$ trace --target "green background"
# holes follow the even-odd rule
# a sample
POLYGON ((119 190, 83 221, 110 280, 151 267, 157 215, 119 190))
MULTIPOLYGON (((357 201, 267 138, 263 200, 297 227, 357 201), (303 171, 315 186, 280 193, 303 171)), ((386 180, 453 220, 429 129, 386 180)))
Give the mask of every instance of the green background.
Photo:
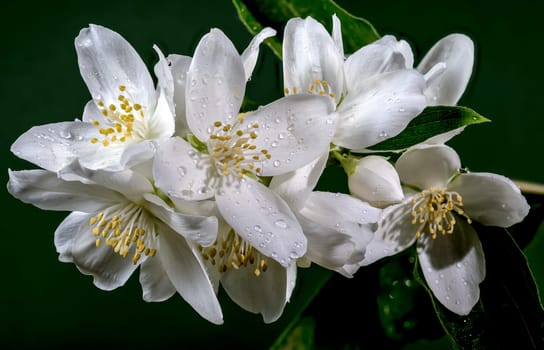
MULTIPOLYGON (((115 343, 135 347, 151 346, 156 349, 177 348, 217 348, 229 345, 241 348, 267 348, 281 332, 294 310, 292 303, 279 321, 271 325, 263 325, 260 316, 243 312, 222 296, 226 324, 216 327, 203 320, 177 295, 165 303, 143 303, 136 275, 123 287, 109 293, 94 288, 90 277, 81 275, 73 265, 58 262, 53 242, 53 232, 67 213, 47 212, 18 201, 2 190, 1 195, 2 205, 0 267, 2 271, 0 290, 0 347, 26 348, 30 347, 55 348, 82 346, 109 348, 115 343)), ((191 54, 200 37, 212 27, 219 27, 230 37, 241 53, 251 38, 238 19, 230 1, 222 0, 193 2, 96 0, 91 2, 66 1, 2 3, 0 7, 0 34, 1 112, 4 123, 0 128, 0 148, 4 171, 0 172, 0 182, 7 183, 7 168, 21 170, 32 166, 9 153, 9 147, 19 135, 34 125, 80 118, 83 107, 90 96, 79 74, 73 41, 80 29, 91 23, 104 25, 120 33, 132 44, 151 68, 157 59, 151 45, 157 44, 164 53, 191 54)), ((458 150, 465 165, 472 170, 499 173, 515 179, 544 183, 544 164, 542 155, 544 129, 542 87, 544 79, 541 14, 543 9, 534 1, 516 1, 514 6, 504 7, 495 2, 469 1, 444 2, 430 1, 416 2, 346 1, 337 2, 349 11, 370 21, 381 35, 392 34, 411 43, 417 63, 436 40, 450 33, 463 32, 474 40, 476 48, 475 69, 467 91, 460 102, 491 119, 491 123, 470 127, 450 143, 458 150)), ((253 79, 248 85, 247 96, 264 103, 282 94, 281 66, 268 48, 264 48, 253 79)), ((535 239, 525 250, 540 288, 544 291, 544 231, 542 226, 535 239)), ((312 271, 301 271, 303 276, 293 298, 294 303, 308 285, 303 278, 312 279, 312 271)), ((429 343, 424 341, 410 348, 439 348, 448 342, 442 339, 429 343)), ((364 315, 357 316, 364 328, 364 315)))

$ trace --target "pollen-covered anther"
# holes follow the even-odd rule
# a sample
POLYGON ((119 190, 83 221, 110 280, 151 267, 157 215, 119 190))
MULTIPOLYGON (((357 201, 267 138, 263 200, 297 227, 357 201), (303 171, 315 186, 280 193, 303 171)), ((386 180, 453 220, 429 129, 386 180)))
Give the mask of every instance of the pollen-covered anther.
POLYGON ((153 227, 147 223, 147 216, 140 207, 133 205, 129 205, 128 207, 120 208, 120 214, 114 214, 101 212, 97 215, 90 218, 89 223, 91 227, 91 233, 96 237, 95 244, 98 249, 101 246, 102 240, 118 254, 125 258, 131 252, 133 252, 132 260, 133 264, 137 264, 143 255, 148 256, 153 256, 157 253, 154 247, 153 227))
POLYGON ((212 246, 208 247, 203 247, 199 245, 198 248, 203 259, 216 266, 219 272, 223 273, 232 269, 251 268, 254 275, 258 277, 268 269, 268 265, 264 256, 232 230, 225 235, 214 242, 212 246))
POLYGON ((103 136, 103 139, 91 138, 91 143, 95 144, 99 142, 105 147, 113 143, 123 143, 135 136, 134 133, 136 130, 138 136, 145 138, 145 132, 142 127, 144 124, 145 111, 141 104, 135 103, 131 95, 128 93, 125 85, 120 85, 118 89, 120 93, 115 101, 111 101, 107 106, 101 99, 95 102, 105 119, 104 123, 97 120, 90 121, 93 125, 99 128, 99 134, 103 136))
POLYGON ((417 197, 412 199, 412 209, 411 213, 412 219, 412 224, 419 226, 415 237, 419 238, 425 231, 430 235, 432 239, 436 239, 438 234, 444 235, 453 233, 456 222, 456 216, 464 217, 470 225, 473 221, 467 216, 462 208, 463 204, 461 195, 455 192, 449 192, 444 189, 435 190, 435 189, 423 190, 417 197))
POLYGON ((259 149, 255 143, 259 136, 258 130, 260 126, 258 123, 253 123, 243 124, 243 116, 238 116, 238 123, 232 124, 217 121, 212 124, 213 126, 210 130, 210 136, 208 146, 208 150, 211 157, 215 161, 215 166, 219 173, 226 177, 233 176, 239 179, 243 178, 247 174, 251 174, 260 175, 262 167, 262 162, 272 158, 272 156, 267 149, 259 149))

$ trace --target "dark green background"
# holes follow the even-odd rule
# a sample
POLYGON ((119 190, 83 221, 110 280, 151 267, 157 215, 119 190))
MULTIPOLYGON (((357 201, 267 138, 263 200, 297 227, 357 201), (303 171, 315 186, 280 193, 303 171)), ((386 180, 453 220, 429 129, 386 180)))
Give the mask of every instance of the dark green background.
MULTIPOLYGON (((177 296, 167 302, 150 304, 143 302, 136 275, 124 287, 112 292, 103 292, 92 285, 90 277, 81 275, 73 265, 58 262, 53 243, 53 232, 66 213, 46 212, 15 200, 4 190, 1 195, 3 209, 0 236, 2 280, 0 287, 0 347, 69 347, 77 344, 107 348, 114 344, 147 345, 156 348, 216 348, 229 345, 241 348, 267 348, 288 322, 294 308, 288 306, 285 317, 273 325, 263 325, 260 317, 240 311, 224 298, 225 326, 214 326, 201 319, 177 296)), ((81 28, 93 23, 104 25, 120 33, 136 48, 150 68, 157 60, 151 45, 156 44, 166 53, 191 54, 199 38, 212 27, 219 27, 230 37, 241 52, 251 38, 238 19, 230 1, 222 0, 193 2, 189 5, 162 0, 138 1, 95 0, 91 2, 66 1, 2 3, 0 7, 0 35, 1 109, 0 146, 4 170, 0 174, 0 183, 7 183, 7 168, 22 169, 31 167, 8 152, 10 145, 19 135, 34 125, 80 118, 84 105, 90 96, 79 74, 73 41, 81 28)), ((417 62, 436 40, 452 32, 464 32, 474 39, 476 47, 476 65, 468 90, 460 102, 491 119, 492 123, 471 127, 451 142, 471 170, 495 172, 513 178, 544 183, 543 136, 544 132, 542 86, 544 80, 541 7, 534 1, 517 1, 506 8, 494 1, 416 2, 344 1, 340 5, 373 23, 380 34, 393 34, 408 41, 414 49, 417 62)), ((247 93, 253 99, 267 102, 281 95, 281 66, 266 47, 247 93)), ((544 289, 544 232, 543 228, 526 250, 538 284, 544 289)), ((308 287, 303 278, 298 289, 308 287)), ((312 271, 304 271, 305 277, 311 277, 312 271)), ((433 346, 447 343, 443 339, 433 346)), ((294 300, 301 294, 297 288, 294 300)))

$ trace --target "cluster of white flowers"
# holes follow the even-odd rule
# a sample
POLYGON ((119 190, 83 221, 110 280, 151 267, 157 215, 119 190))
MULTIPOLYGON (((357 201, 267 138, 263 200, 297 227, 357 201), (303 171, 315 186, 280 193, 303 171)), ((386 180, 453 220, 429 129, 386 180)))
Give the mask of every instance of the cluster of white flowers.
POLYGON ((258 34, 241 55, 220 29, 213 29, 201 38, 192 57, 157 52, 159 60, 154 69, 157 86, 137 52, 118 33, 94 24, 82 30, 75 40, 81 74, 93 98, 85 107, 81 120, 34 126, 12 144, 12 152, 42 169, 9 172, 8 190, 14 197, 43 209, 71 212, 55 231, 54 240, 61 261, 74 263, 81 272, 93 276, 95 286, 108 291, 123 285, 138 267, 144 301, 164 301, 177 292, 204 318, 219 325, 224 320, 217 297, 220 285, 232 300, 248 311, 262 314, 265 323, 278 320, 295 286, 297 269, 314 263, 349 277, 363 266, 416 244, 422 271, 431 290, 442 304, 457 314, 467 314, 479 298, 479 284, 485 276, 484 254, 472 223, 508 227, 523 220, 530 208, 516 185, 500 175, 465 172, 455 151, 444 143, 462 129, 431 138, 424 143, 404 150, 395 163, 379 155, 363 155, 369 147, 398 134, 428 105, 456 105, 469 80, 473 63, 473 43, 465 35, 453 34, 438 42, 415 69, 410 45, 389 35, 345 57, 339 21, 334 15, 332 36, 314 18, 293 18, 286 25, 283 41, 284 97, 248 113, 239 112, 263 40, 276 34, 270 27, 258 34), (349 194, 313 191, 332 153, 350 153, 349 194))

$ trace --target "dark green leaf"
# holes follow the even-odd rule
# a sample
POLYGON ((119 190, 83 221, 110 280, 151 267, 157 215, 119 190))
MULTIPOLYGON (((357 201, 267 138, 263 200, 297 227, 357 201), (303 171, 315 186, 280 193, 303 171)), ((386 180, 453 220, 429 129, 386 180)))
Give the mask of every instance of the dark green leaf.
POLYGON ((285 333, 283 337, 279 338, 277 342, 269 350, 309 350, 314 349, 314 343, 315 323, 313 319, 308 317, 304 317, 297 322, 292 328, 289 328, 287 333, 285 333))
POLYGON ((416 278, 428 291, 438 316, 444 329, 451 338, 456 348, 461 349, 540 349, 544 348, 544 314, 534 279, 523 253, 506 230, 501 228, 476 226, 484 250, 486 259, 486 277, 480 286, 480 300, 469 315, 465 316, 456 315, 442 306, 432 295, 421 275, 416 263, 414 274, 416 278))
MULTIPOLYGON (((376 40, 380 37, 373 26, 367 20, 353 15, 348 12, 331 0, 233 0, 233 3, 237 10, 240 18, 250 33, 254 35, 260 31, 264 26, 269 26, 279 31, 283 29, 287 21, 294 17, 302 17, 311 16, 320 22, 328 28, 331 28, 332 16, 335 13, 340 20, 342 27, 344 50, 348 53, 352 53, 361 47, 376 40)), ((281 45, 279 41, 275 39, 265 41, 272 49, 277 56, 281 59, 281 45)), ((279 37, 283 34, 277 33, 279 37)))
POLYGON ((402 150, 422 142, 436 135, 455 130, 469 125, 489 122, 490 120, 482 116, 470 108, 459 106, 433 106, 427 108, 409 123, 407 127, 398 135, 368 148, 371 150, 381 151, 392 150, 402 150))

